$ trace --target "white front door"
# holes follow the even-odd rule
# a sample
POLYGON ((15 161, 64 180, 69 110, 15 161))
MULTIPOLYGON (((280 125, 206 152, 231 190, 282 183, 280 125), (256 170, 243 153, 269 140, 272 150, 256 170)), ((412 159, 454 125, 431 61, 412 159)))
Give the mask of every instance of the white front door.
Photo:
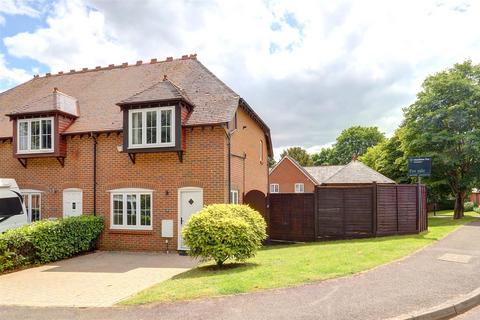
POLYGON ((81 189, 70 188, 72 189, 65 189, 63 192, 63 209, 64 217, 78 216, 82 215, 83 208, 82 207, 82 203, 83 193, 81 189))
POLYGON ((178 250, 185 250, 189 249, 185 246, 181 232, 183 227, 188 221, 191 215, 203 209, 203 189, 195 187, 186 187, 178 190, 179 204, 178 239, 178 250))

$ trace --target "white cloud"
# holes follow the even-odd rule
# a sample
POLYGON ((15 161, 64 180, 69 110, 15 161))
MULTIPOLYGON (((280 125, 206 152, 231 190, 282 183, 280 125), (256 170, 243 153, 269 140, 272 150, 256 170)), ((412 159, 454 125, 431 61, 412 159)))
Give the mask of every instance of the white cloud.
POLYGON ((23 15, 31 17, 38 17, 40 14, 40 10, 39 8, 43 6, 43 1, 21 0, 0 0, 0 12, 10 15, 23 15))
POLYGON ((54 71, 68 70, 72 68, 92 67, 99 64, 105 65, 114 61, 121 62, 125 60, 134 60, 136 56, 135 51, 119 44, 106 29, 104 15, 87 7, 78 0, 58 3, 47 20, 48 27, 38 29, 33 32, 25 32, 3 39, 10 55, 20 58, 31 58, 47 65, 54 71))
POLYGON ((15 68, 9 68, 6 63, 4 54, 0 53, 0 91, 1 91, 22 82, 29 80, 33 76, 25 71, 26 70, 15 68))
POLYGON ((480 62, 480 36, 475 32, 480 11, 480 2, 456 0, 355 1, 351 0, 331 1, 306 0, 302 1, 172 1, 168 2, 148 1, 141 2, 131 1, 113 2, 102 0, 62 0, 54 6, 47 19, 47 27, 15 35, 3 40, 10 54, 19 57, 27 57, 44 63, 54 71, 157 57, 178 56, 189 53, 199 53, 199 59, 249 101, 271 127, 275 146, 282 148, 292 145, 302 145, 310 150, 315 150, 335 139, 342 129, 352 125, 377 125, 389 136, 402 120, 401 109, 413 101, 422 81, 427 75, 468 58, 480 62))

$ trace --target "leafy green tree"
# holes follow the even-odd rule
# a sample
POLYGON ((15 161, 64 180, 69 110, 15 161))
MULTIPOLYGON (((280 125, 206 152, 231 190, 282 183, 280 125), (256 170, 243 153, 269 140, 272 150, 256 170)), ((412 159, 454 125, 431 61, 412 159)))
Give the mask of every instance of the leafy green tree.
POLYGON ((345 164, 349 163, 354 155, 359 156, 363 155, 369 147, 372 147, 385 140, 385 135, 379 131, 377 127, 370 127, 354 126, 342 131, 338 137, 334 146, 335 156, 339 164, 345 164))
POLYGON ((316 153, 311 156, 313 163, 314 166, 329 165, 333 165, 338 164, 336 157, 335 149, 331 147, 329 148, 322 148, 320 152, 316 153))
POLYGON ((364 163, 377 171, 399 183, 406 183, 411 182, 407 170, 407 158, 401 146, 401 142, 398 131, 390 138, 386 139, 378 144, 367 149, 367 152, 358 159, 364 163))
POLYGON ((269 157, 268 160, 268 167, 271 168, 275 166, 277 162, 276 161, 273 157, 269 157))
POLYGON ((294 159, 302 166, 312 166, 313 162, 310 156, 305 149, 304 149, 300 147, 292 147, 287 149, 282 152, 281 157, 282 158, 287 155, 288 155, 294 159))
POLYGON ((451 68, 428 77, 423 83, 421 92, 417 96, 416 102, 404 110, 405 117, 402 142, 406 153, 410 156, 429 156, 433 158, 432 168, 433 174, 430 180, 443 180, 448 184, 452 193, 455 197, 454 219, 463 218, 464 208, 463 204, 467 195, 478 180, 480 170, 480 65, 474 65, 470 60, 460 64, 456 64, 451 68))

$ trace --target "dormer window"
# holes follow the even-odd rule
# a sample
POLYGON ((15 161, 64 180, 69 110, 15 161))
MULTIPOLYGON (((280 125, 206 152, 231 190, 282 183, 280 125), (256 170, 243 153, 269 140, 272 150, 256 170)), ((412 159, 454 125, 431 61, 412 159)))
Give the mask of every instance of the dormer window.
POLYGON ((169 106, 163 107, 137 109, 129 109, 129 148, 144 148, 167 147, 175 146, 175 132, 174 128, 175 120, 175 106, 169 106))
POLYGON ((121 109, 123 113, 124 132, 123 137, 123 151, 127 153, 131 161, 135 164, 136 155, 143 153, 176 152, 181 163, 183 160, 183 155, 186 145, 185 122, 189 117, 194 107, 184 90, 173 84, 165 75, 163 80, 142 91, 135 94, 123 100, 117 104, 121 109))
POLYGON ((45 153, 54 151, 53 129, 54 117, 49 117, 47 118, 19 119, 17 122, 17 133, 18 138, 17 143, 18 153, 45 153))

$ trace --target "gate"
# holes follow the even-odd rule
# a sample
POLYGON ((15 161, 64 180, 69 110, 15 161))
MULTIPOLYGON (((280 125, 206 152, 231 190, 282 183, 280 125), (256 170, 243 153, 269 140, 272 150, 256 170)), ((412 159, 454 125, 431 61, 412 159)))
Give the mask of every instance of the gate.
POLYGON ((268 225, 269 218, 267 210, 267 199, 266 195, 262 192, 258 190, 251 190, 244 196, 243 203, 248 205, 252 208, 260 213, 264 218, 267 223, 267 235, 268 233, 268 225))

